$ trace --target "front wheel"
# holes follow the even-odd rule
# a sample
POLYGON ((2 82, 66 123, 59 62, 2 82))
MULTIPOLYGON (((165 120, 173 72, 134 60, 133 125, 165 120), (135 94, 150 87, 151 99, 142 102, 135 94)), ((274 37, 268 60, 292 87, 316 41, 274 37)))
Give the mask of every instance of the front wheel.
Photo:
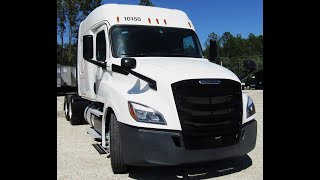
POLYGON ((119 128, 118 123, 115 115, 112 112, 110 119, 110 127, 109 125, 110 133, 110 142, 109 146, 110 150, 111 166, 114 174, 124 174, 128 172, 128 167, 124 163, 121 146, 119 128))

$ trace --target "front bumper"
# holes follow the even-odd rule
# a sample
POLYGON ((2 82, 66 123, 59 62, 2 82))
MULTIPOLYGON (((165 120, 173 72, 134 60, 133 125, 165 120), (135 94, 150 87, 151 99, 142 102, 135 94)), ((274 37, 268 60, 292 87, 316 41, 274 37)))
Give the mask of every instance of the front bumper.
POLYGON ((180 147, 175 143, 174 138, 182 137, 181 132, 177 131, 146 129, 134 127, 119 123, 121 142, 121 146, 125 164, 139 166, 162 166, 160 165, 168 166, 211 161, 244 155, 254 149, 256 143, 257 127, 257 123, 255 119, 241 126, 241 137, 239 142, 234 145, 212 149, 192 150, 188 150, 183 147, 180 147))

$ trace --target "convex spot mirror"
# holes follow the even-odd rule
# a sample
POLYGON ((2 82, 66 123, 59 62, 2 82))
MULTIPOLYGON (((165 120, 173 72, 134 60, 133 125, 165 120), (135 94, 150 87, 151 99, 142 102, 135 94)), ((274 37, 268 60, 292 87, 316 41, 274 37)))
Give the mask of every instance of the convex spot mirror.
POLYGON ((256 63, 255 62, 251 60, 246 60, 248 61, 244 61, 244 68, 250 70, 251 71, 255 71, 256 69, 256 63))

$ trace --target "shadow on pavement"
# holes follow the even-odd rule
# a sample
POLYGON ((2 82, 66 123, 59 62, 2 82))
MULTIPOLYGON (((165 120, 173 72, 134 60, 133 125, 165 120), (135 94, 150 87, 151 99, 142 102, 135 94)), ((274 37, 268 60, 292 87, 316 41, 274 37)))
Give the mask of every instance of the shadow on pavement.
POLYGON ((247 168, 252 165, 252 160, 248 155, 244 155, 244 156, 223 160, 207 163, 196 164, 179 166, 165 167, 132 167, 129 171, 129 177, 140 180, 144 180, 148 179, 157 180, 170 179, 168 180, 179 179, 205 179, 209 178, 222 176, 238 172, 247 168))

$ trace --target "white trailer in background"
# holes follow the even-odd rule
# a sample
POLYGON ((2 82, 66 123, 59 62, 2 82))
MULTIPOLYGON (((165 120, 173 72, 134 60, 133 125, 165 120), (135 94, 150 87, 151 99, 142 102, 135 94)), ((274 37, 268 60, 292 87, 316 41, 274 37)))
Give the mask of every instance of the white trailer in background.
POLYGON ((87 122, 92 127, 87 131, 97 140, 101 140, 100 151, 110 153, 112 169, 114 173, 126 173, 128 165, 138 166, 175 165, 216 160, 244 155, 249 152, 255 147, 257 123, 255 119, 255 110, 253 102, 246 94, 242 94, 241 83, 238 77, 229 70, 215 63, 217 50, 216 43, 211 40, 210 47, 210 60, 204 58, 201 46, 197 36, 192 22, 184 12, 177 10, 153 7, 129 5, 107 4, 99 7, 92 12, 81 22, 78 33, 77 64, 77 74, 78 88, 77 95, 66 96, 64 106, 66 118, 74 125, 87 122))
POLYGON ((77 83, 76 66, 69 66, 58 64, 57 65, 57 94, 60 95, 71 94, 75 94, 77 90, 77 83))
POLYGON ((60 64, 57 64, 57 87, 61 87, 62 82, 61 81, 61 73, 60 64))

